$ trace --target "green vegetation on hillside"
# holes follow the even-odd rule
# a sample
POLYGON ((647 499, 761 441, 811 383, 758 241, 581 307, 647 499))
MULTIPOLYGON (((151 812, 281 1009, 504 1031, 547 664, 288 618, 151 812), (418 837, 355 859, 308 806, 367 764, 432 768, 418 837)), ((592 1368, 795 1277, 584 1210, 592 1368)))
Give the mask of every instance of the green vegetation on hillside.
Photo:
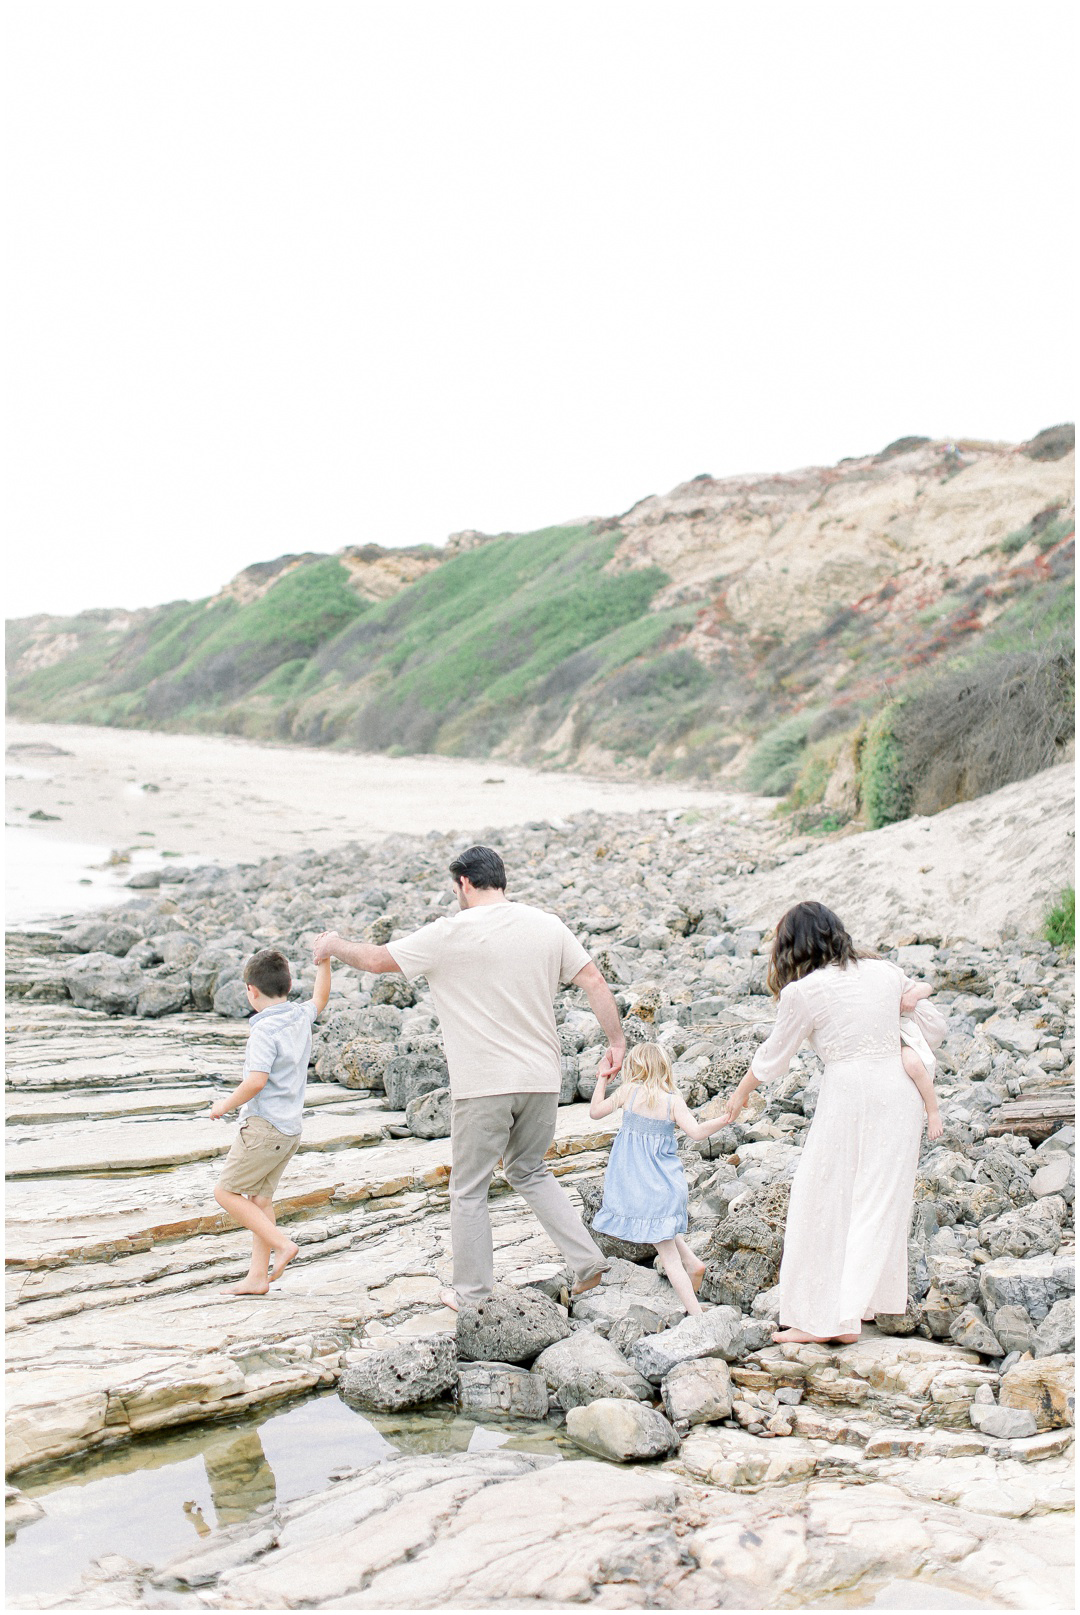
POLYGON ((1044 921, 1043 934, 1050 943, 1058 948, 1075 946, 1075 888, 1070 886, 1065 888, 1057 902, 1048 911, 1044 921))
MULTIPOLYGON (((620 530, 608 521, 491 538, 438 564, 386 600, 363 599, 341 559, 308 553, 257 563, 218 597, 121 615, 98 611, 67 619, 31 618, 8 624, 9 708, 18 717, 223 732, 395 753, 502 754, 544 766, 607 767, 729 783, 784 798, 779 808, 804 830, 828 833, 857 814, 874 827, 993 789, 1059 760, 1072 730, 1072 523, 1065 506, 1054 505, 984 554, 989 571, 950 573, 905 595, 893 581, 790 637, 760 632, 725 609, 722 595, 656 608, 669 580, 660 568, 619 566, 620 530)), ((348 551, 349 563, 378 563, 384 551, 348 551)))

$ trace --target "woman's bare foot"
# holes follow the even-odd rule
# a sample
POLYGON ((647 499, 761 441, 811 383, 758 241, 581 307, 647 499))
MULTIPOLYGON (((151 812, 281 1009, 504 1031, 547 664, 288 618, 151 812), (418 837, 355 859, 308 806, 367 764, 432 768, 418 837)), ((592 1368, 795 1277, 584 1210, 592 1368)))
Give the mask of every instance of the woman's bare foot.
POLYGON ((455 1292, 452 1289, 446 1288, 439 1291, 439 1298, 443 1305, 456 1313, 459 1309, 459 1303, 455 1292))
POLYGON ((695 1294, 699 1294, 706 1271, 706 1264, 702 1263, 696 1268, 687 1268, 688 1275, 690 1278, 695 1294))
POLYGON ((793 1328, 789 1328, 775 1332, 772 1336, 774 1343, 839 1343, 846 1344, 856 1342, 859 1338, 859 1334, 846 1334, 827 1337, 818 1337, 793 1328))
POLYGON ((227 1293, 235 1295, 264 1295, 268 1293, 269 1287, 269 1281, 261 1281, 246 1278, 236 1285, 225 1287, 227 1293))
POLYGON ((275 1257, 273 1269, 269 1276, 271 1282, 278 1280, 282 1275, 285 1269, 294 1257, 298 1254, 299 1248, 294 1242, 289 1241, 284 1248, 275 1248, 275 1257))

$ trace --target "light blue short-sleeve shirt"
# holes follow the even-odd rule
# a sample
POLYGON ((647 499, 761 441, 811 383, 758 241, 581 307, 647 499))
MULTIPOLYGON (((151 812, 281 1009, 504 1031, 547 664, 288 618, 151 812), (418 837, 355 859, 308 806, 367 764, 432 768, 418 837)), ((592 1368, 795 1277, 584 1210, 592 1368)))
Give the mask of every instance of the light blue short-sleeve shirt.
POLYGON ((301 1134, 303 1104, 312 1044, 312 1027, 318 1013, 313 999, 300 1003, 288 1002, 273 1005, 251 1017, 244 1066, 244 1078, 254 1071, 266 1071, 269 1078, 260 1093, 241 1108, 240 1120, 258 1115, 283 1133, 293 1136, 301 1134))

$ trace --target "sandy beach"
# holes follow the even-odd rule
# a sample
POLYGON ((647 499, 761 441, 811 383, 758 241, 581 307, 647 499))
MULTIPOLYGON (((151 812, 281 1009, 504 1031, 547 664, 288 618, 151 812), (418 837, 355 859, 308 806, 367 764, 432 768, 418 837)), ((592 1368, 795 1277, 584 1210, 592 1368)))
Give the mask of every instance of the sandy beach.
POLYGON ((609 811, 707 806, 758 814, 762 800, 678 783, 603 782, 565 773, 547 773, 487 760, 387 756, 253 743, 233 738, 79 726, 7 723, 8 922, 21 923, 102 904, 134 868, 174 856, 183 861, 239 861, 309 847, 321 851, 350 841, 369 842, 392 832, 460 831, 470 835, 490 826, 564 817, 587 808, 609 811), (127 854, 130 864, 101 869, 112 853, 127 854))

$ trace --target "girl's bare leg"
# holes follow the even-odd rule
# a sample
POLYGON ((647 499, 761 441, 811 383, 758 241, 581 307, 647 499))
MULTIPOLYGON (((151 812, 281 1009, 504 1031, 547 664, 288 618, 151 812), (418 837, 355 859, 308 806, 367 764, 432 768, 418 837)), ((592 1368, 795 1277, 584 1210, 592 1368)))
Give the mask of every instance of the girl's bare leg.
POLYGON ((674 1241, 683 1265, 691 1280, 695 1293, 699 1291, 706 1270, 706 1266, 688 1245, 682 1236, 676 1235, 674 1241))
POLYGON ((685 1268, 675 1239, 658 1242, 656 1248, 668 1279, 688 1314, 700 1314, 702 1310, 690 1278, 685 1268))

